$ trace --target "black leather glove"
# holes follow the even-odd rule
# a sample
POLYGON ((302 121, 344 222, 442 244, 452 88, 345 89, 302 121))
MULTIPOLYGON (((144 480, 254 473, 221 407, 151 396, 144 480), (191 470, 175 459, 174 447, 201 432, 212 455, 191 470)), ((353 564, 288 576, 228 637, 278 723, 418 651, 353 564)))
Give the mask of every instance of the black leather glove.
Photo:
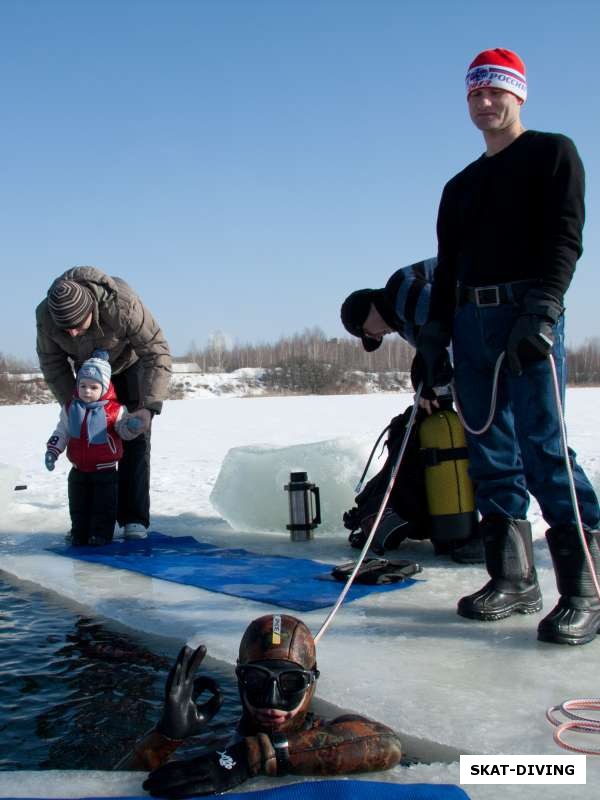
POLYGON ((415 391, 422 381, 423 389, 422 396, 426 399, 434 399, 435 395, 432 391, 434 387, 448 384, 452 378, 453 372, 447 348, 450 341, 450 335, 438 321, 430 321, 423 326, 417 339, 417 350, 411 366, 411 380, 415 391))
POLYGON ((217 683, 206 675, 194 679, 194 675, 206 654, 206 647, 201 645, 194 651, 185 645, 181 650, 174 665, 169 672, 165 687, 165 701, 162 715, 156 727, 160 733, 172 739, 182 739, 199 734, 203 731, 207 723, 218 711, 223 701, 223 696, 217 683), (202 705, 197 705, 196 700, 206 689, 214 695, 202 705))
POLYGON ((172 761, 151 772, 142 787, 152 795, 159 797, 178 798, 224 792, 244 782, 250 775, 245 742, 242 741, 221 751, 209 752, 190 760, 172 761))
POLYGON ((509 368, 513 374, 519 376, 528 365, 546 358, 551 351, 554 343, 553 326, 559 319, 563 309, 559 302, 553 297, 542 290, 535 289, 528 292, 521 302, 519 315, 516 319, 509 334, 506 350, 506 355, 509 368))

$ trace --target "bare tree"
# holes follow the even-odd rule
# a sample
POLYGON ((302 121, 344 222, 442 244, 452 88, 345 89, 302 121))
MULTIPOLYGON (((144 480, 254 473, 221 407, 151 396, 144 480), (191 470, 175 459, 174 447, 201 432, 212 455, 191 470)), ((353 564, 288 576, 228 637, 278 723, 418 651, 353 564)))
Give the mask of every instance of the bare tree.
POLYGON ((567 373, 569 382, 575 385, 600 385, 600 338, 592 338, 587 340, 576 349, 567 348, 567 373))

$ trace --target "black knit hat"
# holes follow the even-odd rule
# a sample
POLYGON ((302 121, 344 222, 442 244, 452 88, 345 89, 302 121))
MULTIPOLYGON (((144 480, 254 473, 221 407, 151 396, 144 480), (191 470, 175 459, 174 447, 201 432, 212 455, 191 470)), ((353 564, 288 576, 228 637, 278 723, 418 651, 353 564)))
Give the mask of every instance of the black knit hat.
POLYGON ((341 321, 347 331, 353 335, 361 338, 364 349, 369 353, 375 350, 381 345, 381 339, 376 339, 365 335, 363 331, 363 325, 380 290, 367 289, 363 289, 354 292, 346 298, 341 307, 341 321))
POLYGON ((49 313, 57 326, 62 329, 75 328, 84 321, 92 310, 93 304, 93 299, 90 291, 75 281, 58 278, 48 290, 47 299, 49 313))

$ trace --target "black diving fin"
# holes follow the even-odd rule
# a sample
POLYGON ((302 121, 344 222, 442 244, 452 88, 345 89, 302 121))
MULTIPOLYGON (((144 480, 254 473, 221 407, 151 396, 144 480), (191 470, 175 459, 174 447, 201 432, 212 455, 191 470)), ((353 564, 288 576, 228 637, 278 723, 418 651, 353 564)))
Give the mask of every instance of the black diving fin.
MULTIPOLYGON (((356 575, 354 581, 361 584, 378 585, 399 582, 415 574, 422 572, 422 567, 416 562, 405 560, 378 558, 365 558, 356 575)), ((356 566, 356 561, 349 561, 334 567, 331 574, 336 580, 346 581, 356 566)))

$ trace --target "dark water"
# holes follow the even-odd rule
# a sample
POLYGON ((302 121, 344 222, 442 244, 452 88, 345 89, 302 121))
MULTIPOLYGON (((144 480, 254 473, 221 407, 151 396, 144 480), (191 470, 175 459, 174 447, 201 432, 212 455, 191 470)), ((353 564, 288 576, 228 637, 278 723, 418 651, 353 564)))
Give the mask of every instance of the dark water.
MULTIPOLYGON (((152 648, 140 638, 108 622, 83 616, 65 605, 53 594, 11 583, 0 572, 0 770, 73 769, 111 770, 138 738, 155 724, 161 712, 166 676, 179 648, 152 643, 152 648)), ((191 740, 177 754, 188 755, 200 746, 206 746, 231 732, 240 713, 236 684, 232 676, 217 665, 209 664, 206 672, 218 681, 225 696, 224 704, 203 735, 191 740)))

